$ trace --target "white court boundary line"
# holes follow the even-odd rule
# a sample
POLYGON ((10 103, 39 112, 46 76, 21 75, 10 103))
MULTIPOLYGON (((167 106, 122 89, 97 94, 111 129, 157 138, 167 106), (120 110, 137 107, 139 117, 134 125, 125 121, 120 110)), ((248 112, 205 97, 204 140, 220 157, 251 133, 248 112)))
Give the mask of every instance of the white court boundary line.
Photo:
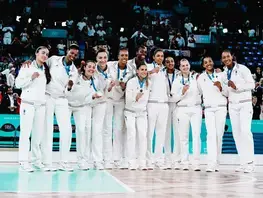
POLYGON ((111 177, 120 185, 125 188, 128 192, 132 193, 137 192, 135 191, 127 185, 118 179, 107 171, 105 170, 104 169, 104 173, 111 177))

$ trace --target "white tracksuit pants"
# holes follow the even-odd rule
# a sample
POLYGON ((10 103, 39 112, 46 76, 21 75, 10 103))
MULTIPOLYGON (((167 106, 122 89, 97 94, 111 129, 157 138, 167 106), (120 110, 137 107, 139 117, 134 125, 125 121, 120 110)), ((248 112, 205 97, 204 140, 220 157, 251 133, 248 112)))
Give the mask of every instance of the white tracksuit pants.
POLYGON ((87 140, 87 145, 85 151, 85 160, 93 164, 93 162, 98 163, 102 163, 103 161, 103 125, 105 116, 106 108, 106 101, 105 103, 101 103, 97 104, 94 106, 87 106, 87 112, 86 110, 87 120, 86 128, 87 132, 87 137, 86 142, 87 140))
POLYGON ((218 165, 219 161, 219 158, 221 154, 222 146, 222 140, 224 132, 225 126, 226 115, 227 111, 226 107, 216 107, 214 108, 209 108, 205 109, 205 121, 207 132, 207 164, 210 166, 214 166, 218 165))
POLYGON ((165 162, 169 164, 175 162, 179 162, 180 160, 180 141, 179 132, 177 129, 176 122, 177 124, 176 117, 176 104, 174 103, 169 103, 169 110, 167 124, 167 128, 165 138, 165 162), (172 139, 172 130, 173 132, 173 142, 172 139), (173 153, 172 150, 172 141, 173 143, 173 153))
POLYGON ((117 102, 107 101, 106 113, 105 118, 105 123, 103 135, 103 148, 104 160, 106 163, 110 163, 114 161, 119 161, 122 159, 124 151, 124 132, 125 134, 124 127, 124 105, 125 107, 124 100, 120 102, 117 102), (112 139, 112 135, 113 137, 113 142, 112 139))
POLYGON ((43 157, 43 163, 45 164, 49 164, 49 166, 52 162, 52 158, 53 138, 53 133, 54 115, 55 114, 59 128, 60 134, 60 162, 67 162, 68 160, 70 150, 72 134, 72 129, 69 110, 68 101, 66 98, 53 98, 50 96, 46 95, 46 113, 45 117, 46 123, 46 131, 43 136, 43 140, 41 144, 41 149, 43 157))
POLYGON ((251 127, 252 117, 253 111, 251 102, 247 102, 245 103, 233 104, 229 103, 229 111, 232 128, 232 131, 236 146, 238 153, 240 157, 240 163, 243 165, 254 161, 254 145, 253 136, 251 131, 251 127))
POLYGON ((149 164, 158 163, 162 163, 164 162, 163 155, 163 149, 165 142, 165 137, 167 125, 168 115, 169 108, 167 103, 148 103, 147 109, 148 113, 148 123, 147 144, 147 163, 149 164), (154 130, 156 135, 155 138, 155 143, 154 154, 153 151, 153 140, 154 130))
POLYGON ((81 106, 83 107, 69 107, 70 117, 71 118, 72 113, 74 118, 76 129, 76 141, 77 157, 77 161, 80 163, 84 161, 85 161, 85 151, 87 144, 86 142, 87 138, 86 124, 88 120, 87 119, 87 107, 85 106, 81 106))
POLYGON ((127 145, 127 149, 126 156, 129 164, 133 166, 133 165, 137 166, 138 165, 142 167, 146 167, 146 162, 147 142, 147 123, 148 125, 147 118, 147 112, 137 112, 125 111, 124 113, 125 117, 125 121, 127 130, 127 141, 126 139, 127 145), (136 160, 137 158, 138 156, 138 161, 136 160))
POLYGON ((177 107, 176 109, 177 125, 178 126, 177 130, 179 131, 180 143, 181 159, 181 163, 187 165, 189 164, 189 141, 190 123, 191 125, 192 130, 193 146, 193 164, 195 165, 199 165, 200 152, 201 148, 201 143, 200 136, 201 132, 202 116, 202 111, 201 106, 195 106, 191 107, 177 107))
POLYGON ((45 120, 43 119, 45 116, 45 106, 43 105, 33 105, 22 102, 20 108, 20 127, 19 148, 19 162, 28 162, 29 160, 29 153, 30 143, 29 139, 32 131, 31 146, 32 155, 31 160, 33 163, 37 163, 41 162, 41 156, 40 145, 42 137, 44 132, 45 120))

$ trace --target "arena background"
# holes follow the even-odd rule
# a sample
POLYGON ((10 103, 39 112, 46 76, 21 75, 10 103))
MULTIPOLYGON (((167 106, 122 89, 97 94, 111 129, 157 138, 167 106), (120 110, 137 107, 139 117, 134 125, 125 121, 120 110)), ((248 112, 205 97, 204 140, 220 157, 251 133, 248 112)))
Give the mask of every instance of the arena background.
MULTIPOLYGON (((19 115, 0 115, 0 147, 5 148, 0 154, 0 161, 17 161, 17 153, 19 134, 20 132, 19 115), (6 148, 10 148, 7 151, 6 148)), ((221 163, 226 164, 237 164, 237 153, 235 143, 233 139, 231 123, 228 118, 226 121, 225 133, 224 133, 222 150, 221 163)), ((256 164, 263 164, 261 159, 263 159, 263 120, 252 120, 252 128, 256 158, 256 164)), ((59 144, 59 131, 57 123, 54 117, 54 124, 53 147, 53 156, 55 162, 58 154, 59 144)), ((203 119, 201 136, 201 143, 202 163, 205 163, 205 156, 207 153, 206 130, 205 124, 203 119)), ((73 135, 71 149, 71 160, 75 162, 76 160, 76 148, 75 129, 74 120, 72 117, 73 135)), ((192 155, 192 138, 190 132, 189 145, 189 151, 192 155)), ((154 139, 152 144, 155 144, 154 139)), ((173 145, 173 142, 170 143, 173 145)))

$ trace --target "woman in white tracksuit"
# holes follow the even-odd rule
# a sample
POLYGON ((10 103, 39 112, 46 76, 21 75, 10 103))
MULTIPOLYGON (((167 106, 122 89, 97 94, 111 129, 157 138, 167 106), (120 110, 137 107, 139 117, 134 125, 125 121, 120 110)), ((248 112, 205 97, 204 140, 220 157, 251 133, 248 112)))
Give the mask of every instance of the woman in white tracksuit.
MULTIPOLYGON (((102 50, 98 50, 97 55, 96 53, 97 67, 96 66, 97 73, 107 86, 113 85, 114 84, 112 81, 110 74, 110 70, 107 64, 108 58, 108 54, 105 50, 101 49, 102 50)), ((112 135, 110 135, 109 136, 108 131, 104 123, 103 136, 103 152, 104 168, 107 169, 111 169, 112 167, 112 135)), ((104 99, 107 103, 107 97, 108 91, 105 91, 105 95, 104 99)))
POLYGON ((105 161, 113 162, 114 168, 128 168, 128 164, 125 159, 126 145, 126 133, 124 129, 124 123, 125 125, 124 117, 124 113, 125 101, 124 97, 127 81, 133 76, 132 67, 127 63, 129 55, 128 48, 123 48, 119 50, 118 57, 118 61, 113 61, 107 63, 109 67, 110 73, 111 82, 107 88, 107 104, 105 120, 104 137, 106 141, 104 145, 107 149, 108 156, 104 152, 104 155, 108 157, 105 161), (113 141, 109 141, 113 138, 113 141))
POLYGON ((207 152, 208 156, 207 157, 208 161, 207 172, 211 172, 218 171, 219 155, 220 157, 222 146, 222 140, 224 132, 225 123, 227 110, 227 98, 226 100, 227 92, 227 87, 224 85, 222 73, 216 73, 214 70, 214 65, 213 60, 209 57, 205 57, 202 61, 202 65, 206 70, 199 76, 198 81, 198 86, 203 96, 203 101, 205 109, 205 120, 207 132, 207 152))
MULTIPOLYGON (((88 121, 87 125, 87 129, 86 129, 88 134, 87 145, 88 145, 87 149, 89 149, 89 150, 85 152, 86 158, 97 170, 103 170, 104 168, 103 155, 103 128, 104 120, 106 112, 106 98, 105 94, 107 86, 107 80, 106 80, 100 75, 96 72, 95 73, 91 78, 91 83, 90 87, 92 91, 97 93, 95 98, 93 97, 91 102, 87 107, 87 112, 86 112, 88 117, 87 121, 88 121)), ((94 67, 94 71, 96 71, 96 67, 94 67)), ((86 77, 89 78, 89 76, 86 77)))
POLYGON ((96 72, 96 66, 95 62, 91 61, 87 61, 86 65, 82 69, 82 74, 72 88, 67 94, 67 97, 69 102, 70 112, 73 113, 74 118, 76 126, 76 136, 77 150, 78 164, 80 169, 85 170, 91 168, 89 163, 92 163, 93 168, 93 160, 94 160, 96 168, 101 169, 102 165, 102 130, 103 120, 105 113, 105 104, 99 102, 103 96, 105 86, 99 76, 95 74, 96 72))
POLYGON ((41 139, 44 132, 45 120, 45 105, 46 101, 45 98, 46 84, 50 82, 50 77, 49 68, 44 64, 47 59, 49 54, 48 48, 42 46, 37 49, 35 54, 37 59, 33 61, 29 67, 22 67, 16 80, 16 87, 22 89, 21 99, 20 116, 20 127, 19 150, 19 154, 20 170, 30 172, 35 171, 29 162, 29 152, 30 144, 29 139, 32 131, 31 147, 32 155, 31 160, 35 168, 40 169, 46 171, 50 171, 42 164, 40 146, 41 139))
POLYGON ((147 151, 147 165, 149 169, 157 168, 161 169, 165 169, 164 162, 163 149, 165 140, 165 136, 167 124, 168 114, 169 109, 168 104, 168 92, 166 82, 167 82, 165 69, 162 63, 164 59, 164 54, 162 49, 156 49, 153 56, 154 62, 148 66, 147 70, 148 69, 150 77, 151 83, 152 81, 151 92, 149 98, 147 109, 148 113, 148 120, 147 151), (153 144, 152 144, 154 132, 156 133, 154 155, 153 152, 153 144))
POLYGON ((85 66, 83 66, 81 73, 78 78, 75 84, 73 85, 71 90, 67 90, 66 95, 69 104, 70 118, 73 113, 73 115, 76 127, 76 135, 77 157, 77 162, 80 170, 86 170, 90 168, 88 163, 85 158, 85 154, 87 145, 87 138, 86 124, 88 121, 87 110, 88 106, 87 108, 88 103, 91 103, 92 99, 92 97, 98 97, 90 87, 91 82, 90 81, 86 76, 91 76, 95 73, 93 67, 95 67, 95 63, 91 61, 88 61, 85 66))
POLYGON ((183 170, 189 170, 189 139, 190 125, 191 123, 193 142, 193 169, 196 171, 200 171, 199 163, 201 142, 200 143, 200 138, 202 119, 201 96, 197 84, 197 74, 192 74, 190 71, 190 62, 186 59, 182 59, 180 62, 180 68, 181 74, 179 74, 173 84, 171 93, 177 103, 176 112, 177 124, 176 122, 177 129, 179 132, 180 142, 181 162, 183 170))
POLYGON ((170 92, 171 92, 172 86, 175 79, 179 71, 175 68, 175 63, 173 58, 171 57, 165 57, 166 77, 167 78, 166 82, 168 90, 168 99, 169 111, 167 124, 167 128, 165 138, 165 166, 169 169, 174 169, 178 170, 180 168, 179 164, 180 160, 180 144, 178 132, 175 127, 176 119, 176 111, 175 113, 176 108, 176 104, 170 92), (174 146, 173 148, 173 152, 172 154, 171 142, 172 141, 174 146), (172 129, 173 131, 173 141, 172 138, 172 129))
POLYGON ((147 76, 147 67, 145 63, 141 63, 137 68, 137 76, 128 81, 126 89, 126 93, 125 97, 126 101, 124 112, 127 131, 127 158, 130 170, 135 170, 138 168, 142 170, 147 170, 146 163, 147 139, 147 107, 150 91, 150 82, 147 76), (138 153, 138 161, 137 158, 137 151, 138 153))

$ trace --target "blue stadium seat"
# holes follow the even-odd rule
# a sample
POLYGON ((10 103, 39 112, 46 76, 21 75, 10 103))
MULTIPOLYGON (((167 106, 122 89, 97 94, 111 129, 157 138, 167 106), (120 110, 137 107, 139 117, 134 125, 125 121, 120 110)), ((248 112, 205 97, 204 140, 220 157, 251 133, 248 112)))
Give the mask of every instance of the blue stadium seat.
POLYGON ((7 124, 2 125, 0 129, 0 147, 5 148, 14 148, 15 146, 15 141, 16 129, 13 124, 9 123, 5 123, 7 124))

